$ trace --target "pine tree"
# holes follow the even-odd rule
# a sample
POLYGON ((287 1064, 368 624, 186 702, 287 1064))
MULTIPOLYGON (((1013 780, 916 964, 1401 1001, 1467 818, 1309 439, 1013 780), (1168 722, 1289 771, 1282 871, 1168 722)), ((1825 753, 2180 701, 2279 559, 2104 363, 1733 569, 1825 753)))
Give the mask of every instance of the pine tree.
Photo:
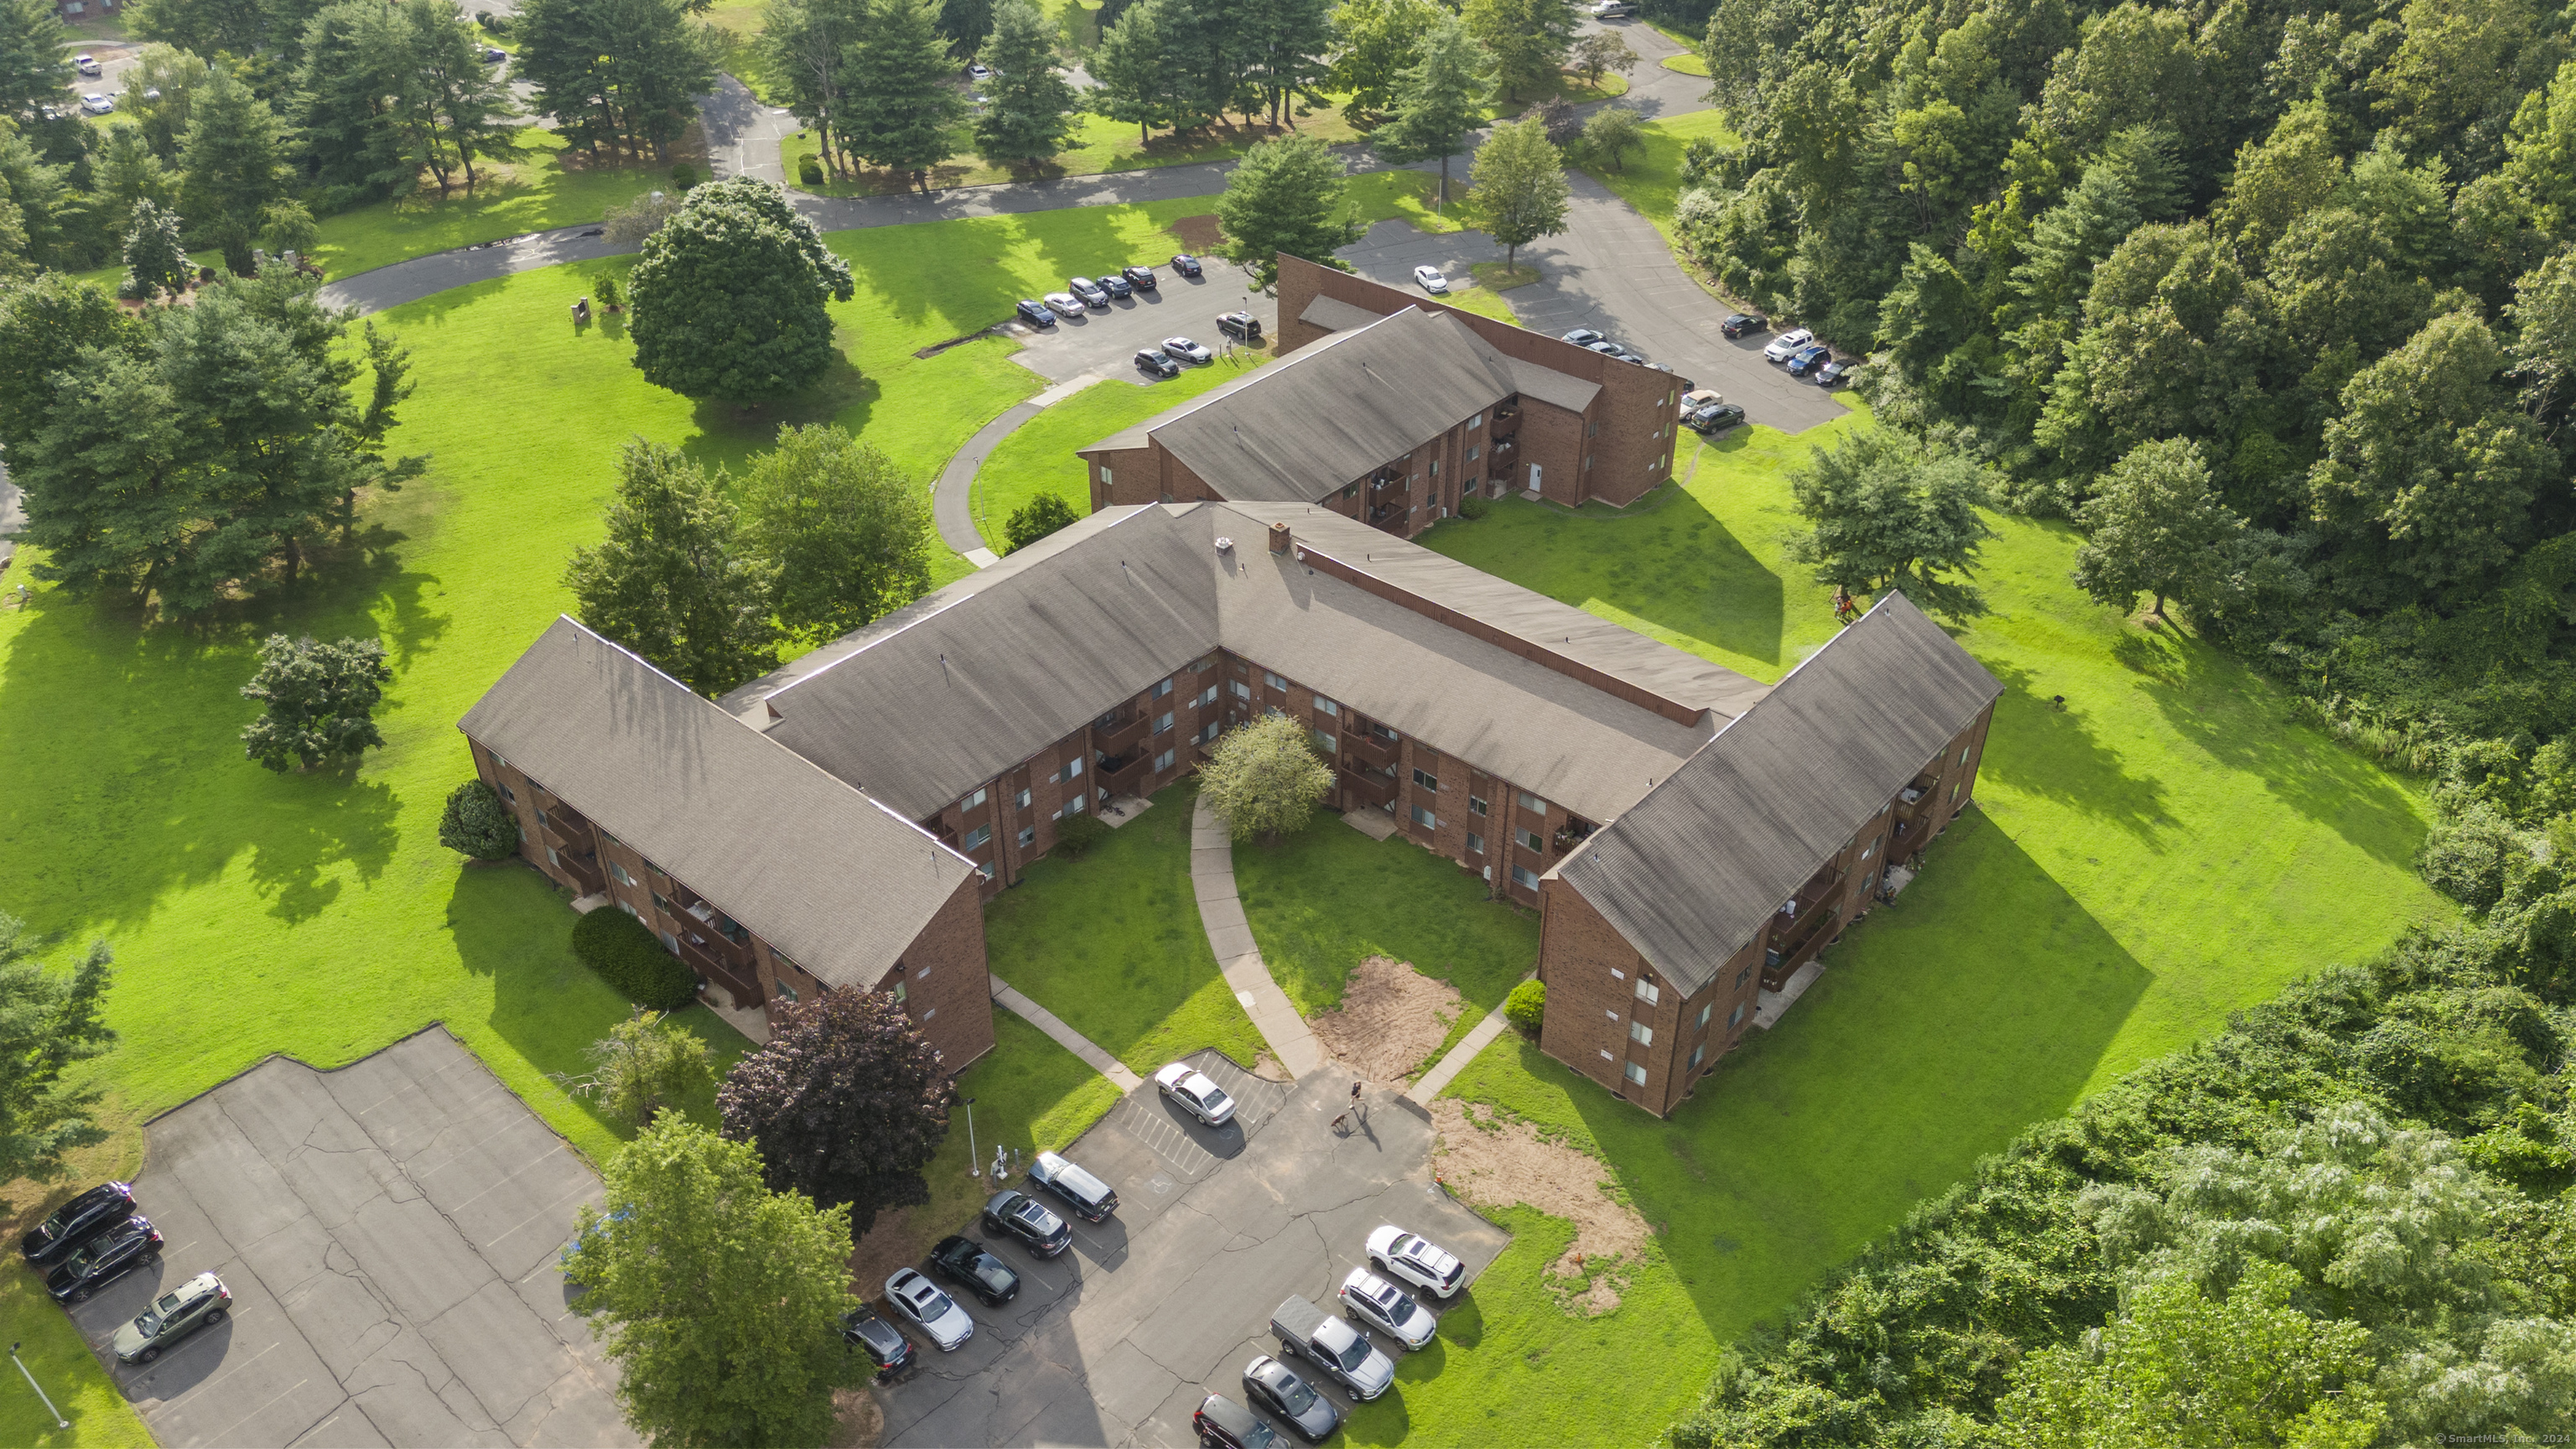
POLYGON ((196 270, 183 245, 178 216, 146 200, 136 204, 123 248, 125 271, 124 294, 148 301, 165 294, 175 297, 185 291, 196 270))
POLYGON ((849 97, 844 109, 843 144, 865 162, 901 173, 927 193, 927 173, 955 151, 953 129, 966 113, 966 104, 953 85, 946 38, 939 30, 936 0, 875 0, 869 24, 853 51, 849 97))
POLYGON ((1267 140, 1253 147, 1227 179, 1227 188, 1215 206, 1226 240, 1223 255, 1248 271, 1265 290, 1277 283, 1277 254, 1284 253, 1326 265, 1341 266, 1332 253, 1358 240, 1366 228, 1352 216, 1334 217, 1343 195, 1344 164, 1311 134, 1267 140))
POLYGON ((1437 156, 1441 164, 1440 202, 1444 209, 1449 199, 1450 160, 1469 131, 1481 123, 1491 93, 1488 78, 1493 59, 1455 17, 1443 13, 1418 38, 1418 59, 1395 75, 1391 89, 1394 118, 1374 136, 1377 150, 1392 161, 1414 161, 1437 156))
POLYGON ((1237 12, 1247 82, 1260 98, 1274 127, 1286 124, 1293 128, 1293 100, 1312 96, 1330 68, 1324 58, 1332 40, 1326 0, 1249 0, 1237 12))
POLYGON ((993 165, 1018 166, 1045 160, 1063 149, 1075 126, 1072 114, 1079 100, 1075 91, 1053 64, 1051 26, 1031 0, 1003 0, 993 11, 992 31, 979 56, 994 74, 982 86, 991 103, 973 126, 977 154, 993 165))
POLYGON ((344 638, 328 643, 271 634, 260 649, 260 668, 241 694, 264 703, 263 715, 242 732, 248 758, 280 774, 294 765, 309 769, 326 762, 353 762, 365 750, 385 743, 371 716, 392 676, 380 640, 344 638))
POLYGON ((1495 57, 1497 77, 1504 100, 1513 101, 1548 88, 1558 74, 1568 54, 1577 27, 1570 0, 1465 0, 1461 16, 1470 33, 1495 57))
POLYGON ((287 195, 286 128, 269 106, 227 68, 215 67, 192 102, 189 126, 180 147, 185 207, 224 252, 227 267, 240 276, 253 271, 252 249, 266 205, 287 195))
POLYGON ((845 95, 850 50, 864 27, 865 0, 773 0, 765 9, 760 49, 781 101, 803 123, 817 132, 819 155, 836 180, 843 172, 841 148, 835 141, 845 95))
POLYGON ((1166 0, 1143 0, 1132 6, 1107 28, 1087 67, 1097 85, 1085 101, 1094 112, 1106 118, 1139 125, 1141 141, 1149 141, 1153 126, 1175 127, 1178 113, 1165 17, 1166 0))
POLYGON ((64 52, 72 38, 57 14, 53 0, 0 0, 0 117, 33 118, 41 106, 60 101, 72 77, 64 52))
POLYGON ((402 11, 370 0, 340 0, 317 13, 305 31, 303 64, 295 74, 296 114, 304 153, 317 176, 328 184, 353 187, 369 196, 395 195, 412 184, 425 161, 418 132, 399 123, 402 113, 418 113, 421 86, 409 63, 409 28, 402 11))
MULTIPOLYGON (((407 0, 403 13, 408 25, 411 62, 438 154, 452 156, 463 171, 469 193, 477 186, 476 158, 507 159, 517 154, 517 122, 520 111, 504 79, 480 58, 481 47, 452 0, 407 0)), ((439 170, 442 194, 448 189, 444 169, 439 170)))

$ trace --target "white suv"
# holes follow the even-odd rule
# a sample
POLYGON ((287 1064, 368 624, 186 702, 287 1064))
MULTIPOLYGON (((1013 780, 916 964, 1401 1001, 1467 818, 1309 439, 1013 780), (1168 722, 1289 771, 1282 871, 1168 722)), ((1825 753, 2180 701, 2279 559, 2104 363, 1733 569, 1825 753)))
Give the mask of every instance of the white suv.
POLYGON ((1794 328, 1777 336, 1764 350, 1766 360, 1777 363, 1783 362, 1814 342, 1814 335, 1809 329, 1794 328))

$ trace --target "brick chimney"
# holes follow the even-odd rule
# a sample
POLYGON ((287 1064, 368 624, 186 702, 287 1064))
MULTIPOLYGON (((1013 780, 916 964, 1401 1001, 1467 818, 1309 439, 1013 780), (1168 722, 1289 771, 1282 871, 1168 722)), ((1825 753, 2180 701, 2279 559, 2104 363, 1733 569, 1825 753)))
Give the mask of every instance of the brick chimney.
POLYGON ((1287 521, 1273 522, 1268 528, 1269 552, 1284 555, 1291 552, 1292 539, 1291 528, 1287 521))

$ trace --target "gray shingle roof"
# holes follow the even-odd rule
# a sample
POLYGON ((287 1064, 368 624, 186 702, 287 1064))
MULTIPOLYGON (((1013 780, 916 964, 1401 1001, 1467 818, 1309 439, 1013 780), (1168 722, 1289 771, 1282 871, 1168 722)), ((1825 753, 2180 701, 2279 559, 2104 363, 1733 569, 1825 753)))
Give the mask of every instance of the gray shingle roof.
POLYGON ((1517 358, 1504 358, 1505 364, 1520 393, 1573 412, 1582 412, 1601 391, 1601 384, 1517 358))
POLYGON ((872 988, 973 870, 972 863, 870 798, 569 618, 559 618, 465 715, 459 727, 831 985, 872 988))
POLYGON ((1706 986, 1770 915, 2002 690, 1997 680, 1899 593, 1892 593, 1812 656, 1664 782, 1570 854, 1549 873, 1575 889, 1659 971, 1693 994, 1706 986))
POLYGON ((1384 315, 1353 304, 1319 293, 1299 315, 1299 320, 1332 331, 1344 331, 1372 325, 1384 315))

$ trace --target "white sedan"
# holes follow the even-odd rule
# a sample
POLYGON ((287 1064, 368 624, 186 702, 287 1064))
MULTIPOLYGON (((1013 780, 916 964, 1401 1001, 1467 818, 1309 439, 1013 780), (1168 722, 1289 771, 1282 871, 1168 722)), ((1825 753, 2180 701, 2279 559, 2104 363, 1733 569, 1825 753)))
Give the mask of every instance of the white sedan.
POLYGON ((1070 319, 1084 316, 1087 310, 1082 302, 1068 292, 1047 293, 1043 300, 1058 316, 1070 319))
POLYGON ((1449 281, 1440 269, 1429 265, 1422 265, 1415 268, 1413 274, 1416 281, 1429 293, 1436 295, 1446 294, 1449 289, 1449 281))
POLYGON ((1454 1295, 1463 1282, 1463 1264, 1458 1258, 1421 1237, 1391 1225, 1382 1225, 1371 1233, 1366 1244, 1369 1259, 1389 1274, 1445 1298, 1454 1295))
POLYGON ((1184 1062, 1175 1062, 1158 1071, 1155 1080, 1160 1095, 1177 1101, 1205 1125, 1212 1127, 1222 1126, 1234 1117, 1236 1110, 1236 1102, 1210 1079, 1184 1062))
POLYGON ((95 116, 111 115, 115 108, 114 102, 102 93, 87 93, 81 96, 80 108, 84 113, 95 116))
POLYGON ((1419 1350, 1431 1340, 1437 1325, 1433 1315, 1395 1285, 1364 1269, 1353 1269, 1337 1294, 1347 1314, 1398 1339, 1409 1349, 1419 1350))
POLYGON ((1773 362, 1783 362, 1814 342, 1814 335, 1809 329, 1795 328, 1781 334, 1763 350, 1765 358, 1773 362))
POLYGON ((974 1335, 975 1327, 972 1317, 947 1294, 918 1271, 906 1267, 886 1281, 886 1294, 898 1312, 921 1328, 942 1351, 953 1351, 974 1335))
POLYGON ((1210 361, 1212 354, 1208 348, 1187 337, 1172 337, 1162 340, 1162 350, 1171 355, 1195 364, 1204 364, 1210 361))

